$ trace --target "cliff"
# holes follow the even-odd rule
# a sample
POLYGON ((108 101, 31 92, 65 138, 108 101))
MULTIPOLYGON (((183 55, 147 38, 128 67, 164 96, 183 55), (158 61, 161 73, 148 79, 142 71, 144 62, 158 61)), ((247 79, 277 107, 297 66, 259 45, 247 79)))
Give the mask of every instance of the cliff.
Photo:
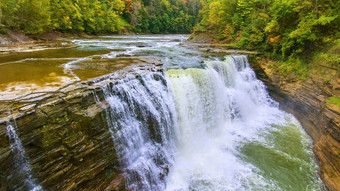
POLYGON ((125 190, 125 176, 122 172, 122 168, 105 118, 105 109, 108 105, 105 101, 101 87, 106 85, 113 86, 118 83, 118 79, 124 79, 128 74, 133 75, 138 79, 139 73, 133 72, 136 68, 143 72, 151 72, 160 73, 162 69, 159 65, 147 64, 140 64, 132 67, 128 67, 113 74, 94 79, 90 81, 70 84, 54 92, 37 92, 15 99, 0 102, 0 179, 0 190, 26 190, 29 185, 25 181, 29 176, 22 170, 24 161, 20 158, 20 154, 13 149, 13 140, 9 139, 8 126, 12 124, 24 149, 18 152, 24 152, 29 164, 31 180, 42 186, 46 190, 125 190))
POLYGON ((268 59, 261 59, 254 62, 253 66, 258 76, 258 78, 265 82, 272 97, 279 102, 281 108, 295 115, 302 124, 303 127, 313 140, 313 150, 319 163, 321 171, 320 175, 327 189, 331 191, 335 191, 340 190, 340 106, 336 103, 329 100, 333 97, 339 97, 340 93, 340 86, 339 71, 335 68, 326 67, 326 74, 331 78, 328 80, 321 76, 315 75, 310 75, 306 81, 298 80, 290 78, 286 78, 276 72, 273 68, 272 61, 268 59))

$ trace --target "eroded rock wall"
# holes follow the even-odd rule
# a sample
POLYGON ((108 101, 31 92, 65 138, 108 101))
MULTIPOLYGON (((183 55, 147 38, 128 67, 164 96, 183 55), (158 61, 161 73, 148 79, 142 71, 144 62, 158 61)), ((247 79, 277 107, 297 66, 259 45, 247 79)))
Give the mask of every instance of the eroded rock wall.
POLYGON ((331 191, 336 191, 340 190, 340 108, 335 105, 327 104, 327 98, 335 95, 339 95, 339 87, 335 86, 331 87, 324 86, 322 79, 310 77, 307 81, 293 80, 288 80, 282 77, 271 70, 267 60, 261 60, 257 62, 254 62, 253 67, 255 70, 259 79, 265 82, 272 97, 279 102, 281 108, 295 115, 302 124, 303 127, 313 140, 313 150, 319 163, 321 171, 320 175, 327 189, 331 191))
MULTIPOLYGON (((17 124, 16 132, 22 143, 32 170, 32 176, 34 180, 42 186, 44 190, 121 190, 125 190, 125 177, 122 171, 118 157, 114 147, 114 143, 105 119, 105 105, 106 105, 101 86, 105 84, 113 85, 118 82, 112 78, 124 78, 127 73, 135 75, 140 74, 131 72, 128 68, 111 76, 107 76, 93 80, 90 82, 74 83, 62 88, 56 92, 42 92, 24 96, 19 99, 0 102, 0 186, 0 190, 26 190, 25 177, 21 174, 22 168, 18 163, 18 155, 10 149, 10 142, 7 131, 8 119, 12 124, 14 118, 17 124), (96 94, 101 104, 94 98, 96 94)), ((144 65, 140 66, 145 72, 152 71, 161 71, 161 67, 152 65, 150 66, 144 65)))

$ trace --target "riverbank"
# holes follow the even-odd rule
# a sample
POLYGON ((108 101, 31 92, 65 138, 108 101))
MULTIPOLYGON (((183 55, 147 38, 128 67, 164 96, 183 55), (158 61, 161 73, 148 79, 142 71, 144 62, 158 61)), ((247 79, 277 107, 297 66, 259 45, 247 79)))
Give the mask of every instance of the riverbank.
POLYGON ((65 39, 76 38, 85 38, 94 37, 86 34, 80 34, 62 33, 54 32, 46 33, 41 35, 29 36, 21 32, 17 31, 8 31, 7 34, 0 34, 0 53, 21 52, 26 52, 35 51, 54 48, 65 47, 70 47, 73 45, 69 43, 65 43, 65 39))

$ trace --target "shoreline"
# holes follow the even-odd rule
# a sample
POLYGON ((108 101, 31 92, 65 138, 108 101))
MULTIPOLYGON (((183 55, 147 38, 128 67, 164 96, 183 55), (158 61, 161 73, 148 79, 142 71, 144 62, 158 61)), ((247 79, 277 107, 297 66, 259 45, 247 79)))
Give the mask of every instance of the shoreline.
POLYGON ((36 36, 32 36, 26 35, 21 32, 15 31, 8 31, 8 34, 0 34, 0 54, 3 54, 15 52, 27 52, 43 50, 48 49, 71 47, 74 45, 68 42, 68 39, 73 38, 82 38, 95 37, 95 35, 78 34, 64 33, 52 32, 46 33, 36 36))

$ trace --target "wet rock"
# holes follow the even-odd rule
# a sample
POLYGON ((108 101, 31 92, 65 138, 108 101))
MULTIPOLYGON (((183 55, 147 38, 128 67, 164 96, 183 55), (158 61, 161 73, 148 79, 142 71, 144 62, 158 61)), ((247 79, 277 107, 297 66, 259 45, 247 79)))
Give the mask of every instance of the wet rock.
POLYGON ((85 82, 74 83, 62 88, 55 92, 44 92, 23 96, 15 100, 0 101, 0 190, 25 190, 23 178, 19 176, 20 168, 16 167, 15 157, 11 150, 6 129, 7 126, 6 121, 12 118, 16 118, 17 127, 17 133, 23 145, 29 159, 32 169, 32 174, 45 190, 97 190, 118 191, 125 190, 125 185, 126 179, 122 171, 112 138, 109 131, 106 121, 106 115, 105 110, 108 106, 102 94, 101 86, 108 85, 112 87, 116 84, 123 78, 127 77, 128 80, 151 70, 163 71, 160 65, 142 63, 131 66, 112 74, 101 77, 85 82), (99 99, 99 104, 94 98, 96 93, 99 99))
POLYGON ((171 42, 181 42, 181 40, 179 39, 175 39, 171 40, 171 42))
POLYGON ((94 55, 96 56, 92 56, 91 58, 96 60, 101 59, 103 58, 99 55, 94 55))
POLYGON ((257 73, 257 77, 266 83, 270 94, 274 99, 280 102, 280 107, 285 110, 295 115, 306 131, 313 139, 313 150, 318 160, 321 171, 320 175, 327 189, 331 191, 338 191, 340 188, 340 108, 336 106, 327 103, 327 98, 331 96, 340 96, 336 88, 328 87, 323 84, 323 80, 318 79, 318 77, 311 76, 307 81, 293 80, 285 79, 271 70, 267 62, 260 61, 253 65, 253 67, 257 73))
POLYGON ((132 55, 126 54, 122 53, 124 54, 117 54, 116 57, 132 57, 132 55))

